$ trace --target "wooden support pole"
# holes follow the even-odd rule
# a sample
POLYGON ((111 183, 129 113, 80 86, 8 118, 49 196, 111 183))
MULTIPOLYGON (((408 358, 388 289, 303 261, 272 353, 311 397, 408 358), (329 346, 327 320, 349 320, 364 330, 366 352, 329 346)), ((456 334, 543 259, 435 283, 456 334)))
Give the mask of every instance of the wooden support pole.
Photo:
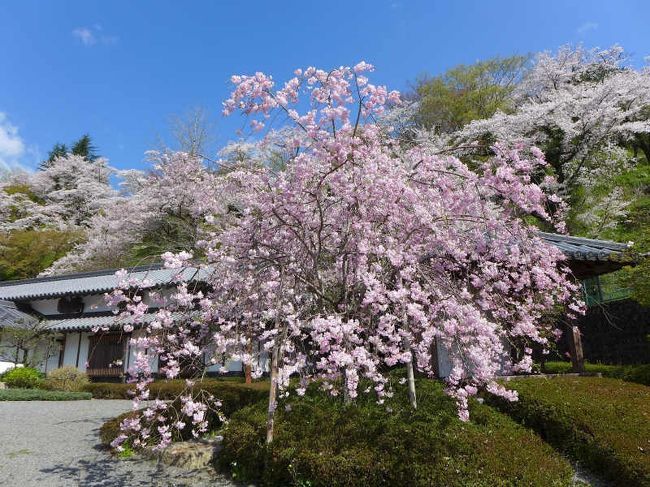
POLYGON ((573 372, 584 373, 584 358, 580 331, 577 326, 572 326, 570 333, 569 340, 570 352, 573 372))
POLYGON ((79 366, 80 352, 81 344, 82 334, 83 333, 79 332, 79 337, 77 350, 76 357, 76 363, 75 367, 78 368, 79 366))

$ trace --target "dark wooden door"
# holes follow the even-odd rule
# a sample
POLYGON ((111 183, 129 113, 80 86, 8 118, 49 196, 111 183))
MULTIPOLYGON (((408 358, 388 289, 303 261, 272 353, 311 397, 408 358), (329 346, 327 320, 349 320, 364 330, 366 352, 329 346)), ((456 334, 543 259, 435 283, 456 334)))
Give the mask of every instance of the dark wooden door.
POLYGON ((125 348, 128 337, 123 334, 110 333, 112 334, 98 334, 89 337, 89 353, 87 373, 92 377, 113 377, 122 375, 123 371, 125 348))

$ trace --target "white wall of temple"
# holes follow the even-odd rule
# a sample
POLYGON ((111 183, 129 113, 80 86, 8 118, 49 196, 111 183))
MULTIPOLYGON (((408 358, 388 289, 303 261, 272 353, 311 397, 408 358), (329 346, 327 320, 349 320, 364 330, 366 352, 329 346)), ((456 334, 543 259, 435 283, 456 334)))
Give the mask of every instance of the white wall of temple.
POLYGON ((84 305, 84 312, 88 313, 95 312, 110 311, 114 308, 108 306, 105 301, 104 294, 101 295, 91 295, 83 297, 84 305))
POLYGON ((65 349, 63 363, 64 366, 72 366, 76 367, 80 370, 85 371, 87 366, 89 347, 89 333, 85 332, 74 332, 66 334, 65 349), (77 361, 77 355, 78 357, 78 364, 77 361))
MULTIPOLYGON (((130 339, 135 339, 143 335, 143 330, 134 330, 131 334, 129 341, 127 342, 127 346, 123 363, 124 370, 126 371, 135 364, 136 350, 134 346, 130 344, 130 339)), ((157 355, 151 353, 147 353, 150 368, 153 373, 158 373, 158 359, 157 355)))
POLYGON ((55 346, 51 354, 45 362, 45 363, 41 365, 41 371, 45 372, 46 374, 59 367, 58 366, 60 353, 58 346, 55 346))
MULTIPOLYGON (((437 349, 438 371, 438 375, 440 378, 444 378, 448 377, 451 373, 452 365, 449 352, 445 346, 438 339, 436 343, 437 349)), ((506 367, 505 369, 506 363, 501 361, 501 368, 497 374, 498 375, 505 375, 507 372, 506 367)), ((504 347, 507 351, 511 349, 511 345, 507 341, 503 340, 504 347)))
MULTIPOLYGON (((98 294, 94 295, 88 295, 82 296, 84 304, 84 312, 86 313, 111 311, 114 309, 106 304, 104 294, 98 294)), ((56 298, 52 299, 42 299, 34 300, 29 303, 34 310, 44 315, 54 315, 59 314, 58 305, 60 298, 56 298)), ((156 290, 163 297, 167 296, 174 291, 171 289, 156 290)), ((144 292, 143 297, 143 301, 149 305, 151 301, 148 292, 144 292)))
POLYGON ((438 364, 437 363, 438 371, 438 376, 441 378, 445 378, 449 376, 451 372, 452 366, 448 350, 440 340, 436 340, 436 348, 438 364))
POLYGON ((44 315, 52 315, 58 313, 57 306, 59 299, 41 299, 39 300, 34 300, 29 303, 34 310, 44 315))

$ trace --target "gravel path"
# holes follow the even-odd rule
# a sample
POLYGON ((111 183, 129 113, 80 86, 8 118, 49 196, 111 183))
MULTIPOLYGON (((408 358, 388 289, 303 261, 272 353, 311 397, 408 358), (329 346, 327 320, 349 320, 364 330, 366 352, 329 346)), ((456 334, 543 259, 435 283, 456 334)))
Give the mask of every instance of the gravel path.
POLYGON ((141 459, 117 460, 100 447, 98 429, 104 421, 130 409, 132 402, 117 400, 91 400, 87 401, 12 401, 0 402, 0 485, 21 487, 94 486, 127 486, 131 487, 158 486, 202 486, 231 487, 236 486, 225 478, 212 476, 203 471, 191 472, 170 467, 153 461, 141 459))

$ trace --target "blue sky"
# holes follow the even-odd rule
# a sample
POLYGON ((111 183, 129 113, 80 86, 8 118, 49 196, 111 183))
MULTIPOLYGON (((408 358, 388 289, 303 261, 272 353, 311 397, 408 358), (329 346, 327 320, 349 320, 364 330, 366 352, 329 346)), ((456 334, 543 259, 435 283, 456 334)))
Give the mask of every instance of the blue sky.
POLYGON ((157 147, 159 139, 169 140, 169 118, 199 105, 210 111, 219 146, 234 138, 242 120, 221 117, 221 102, 228 96, 230 75, 266 71, 283 80, 297 67, 313 66, 329 68, 365 60, 377 66, 373 81, 401 91, 421 73, 438 74, 459 63, 468 63, 498 55, 521 54, 560 47, 564 43, 584 43, 587 47, 620 44, 633 54, 638 64, 650 51, 647 21, 650 17, 650 3, 645 0, 443 1, 380 0, 311 2, 307 1, 69 1, 1 0, 0 13, 0 164, 34 168, 56 141, 68 142, 89 132, 101 152, 117 168, 144 167, 144 151, 157 147))

